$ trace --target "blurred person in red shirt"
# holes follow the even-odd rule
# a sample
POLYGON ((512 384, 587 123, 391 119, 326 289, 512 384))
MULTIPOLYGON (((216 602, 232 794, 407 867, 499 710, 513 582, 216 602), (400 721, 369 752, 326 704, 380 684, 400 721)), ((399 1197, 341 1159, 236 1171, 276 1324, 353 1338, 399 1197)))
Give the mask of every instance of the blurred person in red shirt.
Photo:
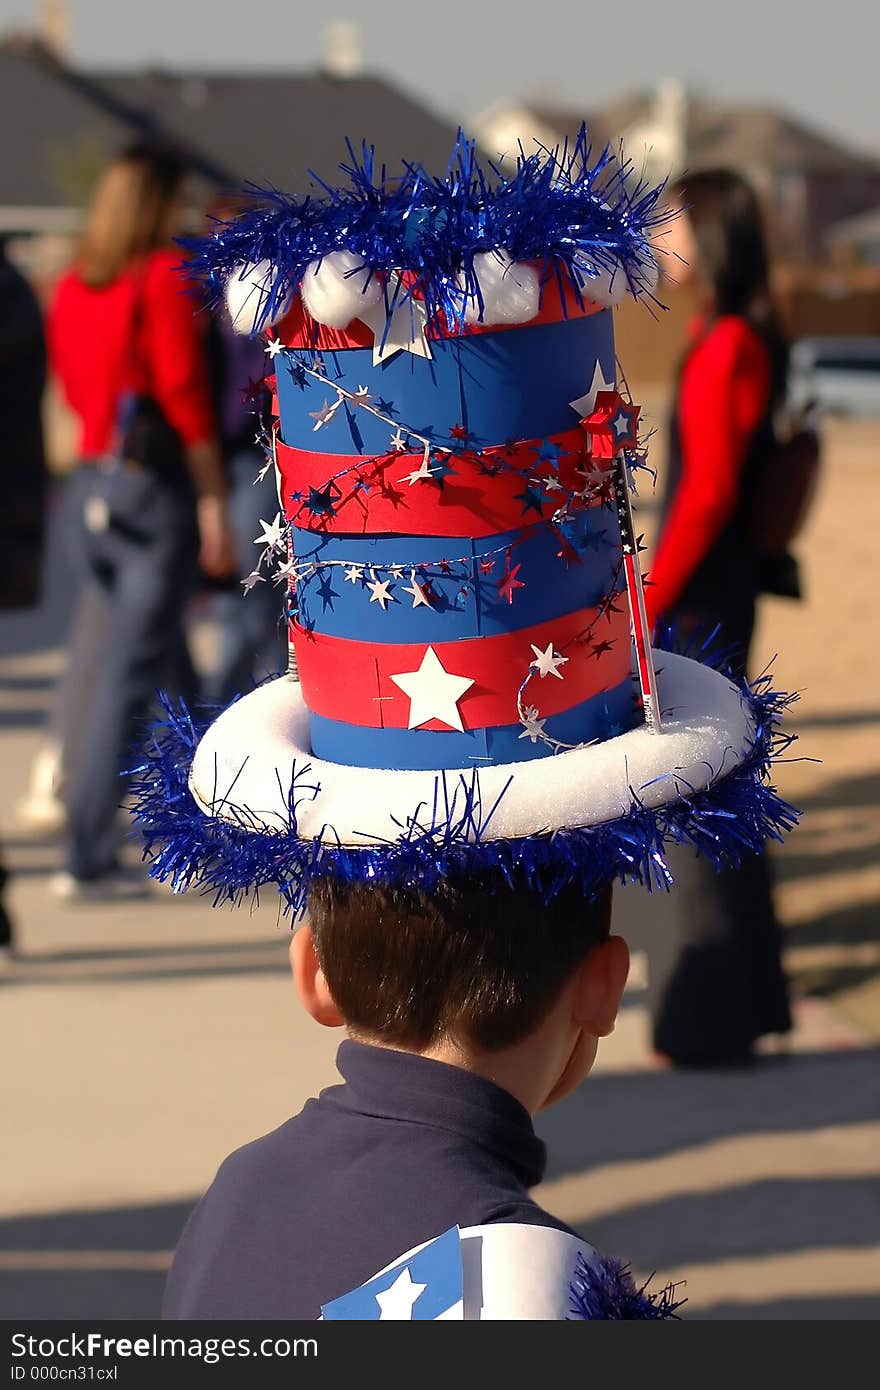
MULTIPOLYGON (((787 347, 771 298, 767 253, 757 198, 743 178, 725 169, 688 174, 674 186, 672 197, 678 214, 664 226, 660 247, 667 275, 678 283, 694 286, 699 310, 679 373, 671 420, 665 496, 655 557, 649 568, 646 602, 650 623, 670 626, 683 642, 718 631, 717 644, 737 672, 746 672, 761 586, 763 557, 752 539, 752 519, 761 474, 776 448, 773 420, 786 395, 787 347)), ((791 1026, 781 948, 766 859, 761 855, 720 874, 690 850, 680 849, 672 857, 678 891, 673 906, 679 940, 676 956, 665 980, 653 982, 655 1047, 681 1064, 709 1064, 744 1059, 762 1034, 787 1032, 791 1026)))
POLYGON ((196 576, 197 561, 207 575, 219 578, 231 572, 235 558, 227 518, 226 484, 218 447, 203 350, 190 296, 178 271, 180 253, 171 245, 184 169, 173 155, 157 148, 138 145, 113 160, 98 182, 73 264, 57 285, 49 316, 49 361, 80 424, 80 465, 67 486, 65 532, 79 582, 98 590, 107 615, 77 753, 65 793, 68 817, 67 868, 53 883, 59 896, 71 899, 125 896, 144 891, 144 883, 119 869, 117 811, 124 791, 119 777, 156 686, 180 647, 180 616, 196 576))

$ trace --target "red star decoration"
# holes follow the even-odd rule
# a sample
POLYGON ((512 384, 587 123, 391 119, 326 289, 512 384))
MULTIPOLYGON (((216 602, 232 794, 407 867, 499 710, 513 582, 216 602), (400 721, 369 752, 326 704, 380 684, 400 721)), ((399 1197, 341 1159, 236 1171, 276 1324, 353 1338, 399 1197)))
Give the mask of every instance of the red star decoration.
MULTIPOLYGON (((261 401, 265 393, 269 388, 267 384, 267 378, 265 376, 258 378, 249 378, 247 384, 242 388, 241 395, 242 401, 245 405, 261 401)), ((273 380, 273 385, 272 389, 274 389, 274 377, 273 380)))
POLYGON ((637 447, 637 425, 641 408, 623 400, 618 391, 599 391, 596 396, 595 408, 591 414, 581 420, 581 427, 590 435, 592 457, 612 457, 622 450, 637 447))
POLYGON ((469 437, 469 432, 467 428, 460 424, 456 424, 449 430, 449 436, 454 439, 465 440, 469 437))
POLYGON ((582 564, 580 557, 575 549, 558 528, 554 528, 561 545, 561 549, 557 553, 557 557, 563 560, 567 569, 573 564, 582 564))
POLYGON ((517 579, 517 575, 521 567, 519 563, 512 569, 508 566, 503 577, 498 583, 498 593, 501 600, 505 600, 512 605, 514 592, 517 588, 525 587, 524 582, 517 579))
POLYGON ((493 559, 485 559, 480 562, 480 569, 483 574, 487 574, 491 573, 495 563, 493 559))
POLYGON ((601 506, 609 506, 614 504, 615 500, 614 484, 613 479, 609 477, 598 486, 594 495, 597 503, 601 506))

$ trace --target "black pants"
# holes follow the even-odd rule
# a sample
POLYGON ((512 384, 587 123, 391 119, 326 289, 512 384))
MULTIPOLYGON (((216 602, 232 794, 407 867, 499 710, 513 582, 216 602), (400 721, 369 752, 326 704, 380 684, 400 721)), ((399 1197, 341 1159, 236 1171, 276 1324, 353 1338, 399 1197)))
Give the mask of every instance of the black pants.
MULTIPOLYGON (((664 917, 674 941, 648 943, 651 1008, 654 1046, 677 1062, 696 1063, 730 1060, 747 1053, 756 1039, 768 1033, 785 1033, 791 1026, 786 983, 781 960, 781 933, 773 905, 770 866, 765 854, 748 857, 738 869, 715 870, 710 862, 685 846, 671 846, 667 858, 676 883, 664 917)), ((720 623, 719 645, 733 649, 731 665, 745 673, 754 624, 755 598, 739 589, 722 605, 676 613, 671 618, 680 628, 707 632, 720 623)))
POLYGON ((69 824, 67 867, 78 879, 93 879, 115 868, 118 847, 117 812, 126 790, 120 774, 133 760, 134 743, 142 733, 142 722, 158 685, 174 660, 181 637, 181 617, 196 574, 197 541, 194 500, 185 480, 174 486, 144 471, 122 464, 106 470, 90 464, 80 467, 67 486, 65 528, 77 579, 84 588, 95 587, 106 612, 100 651, 96 655, 91 697, 85 711, 79 745, 66 795, 69 824))

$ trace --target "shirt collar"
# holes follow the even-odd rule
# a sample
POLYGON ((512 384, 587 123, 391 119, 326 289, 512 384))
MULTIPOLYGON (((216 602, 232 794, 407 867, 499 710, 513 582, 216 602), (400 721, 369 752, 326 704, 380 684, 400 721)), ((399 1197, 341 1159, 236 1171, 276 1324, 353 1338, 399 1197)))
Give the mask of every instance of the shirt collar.
POLYGON ((511 1094, 494 1083, 458 1067, 410 1053, 348 1041, 338 1049, 337 1066, 347 1085, 333 1091, 334 1100, 355 1112, 429 1126, 459 1135, 493 1153, 511 1170, 522 1185, 529 1188, 543 1179, 547 1158, 545 1144, 536 1136, 529 1112, 511 1094))

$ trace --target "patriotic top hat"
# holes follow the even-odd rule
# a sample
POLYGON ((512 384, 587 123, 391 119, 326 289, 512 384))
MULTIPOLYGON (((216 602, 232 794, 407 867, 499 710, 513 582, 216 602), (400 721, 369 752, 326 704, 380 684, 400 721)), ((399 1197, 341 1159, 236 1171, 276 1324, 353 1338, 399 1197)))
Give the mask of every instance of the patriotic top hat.
POLYGON ((660 190, 631 185, 630 171, 606 151, 593 162, 583 130, 572 147, 521 158, 511 176, 482 170, 472 147, 460 140, 445 179, 408 165, 398 179, 375 178, 369 150, 345 169, 347 184, 301 200, 267 192, 262 205, 192 246, 190 270, 226 300, 237 326, 266 336, 277 421, 266 430, 268 465, 276 469, 281 510, 263 525, 266 552, 246 585, 269 581, 272 559, 290 607, 291 671, 239 699, 204 731, 173 709, 139 771, 136 806, 156 874, 182 888, 198 882, 231 897, 272 882, 299 913, 315 876, 431 887, 441 877, 497 873, 549 896, 573 881, 590 894, 614 877, 664 883, 663 841, 688 840, 720 862, 734 860, 792 824, 795 815, 766 782, 784 696, 737 684, 694 659, 650 652, 630 504, 634 474, 643 464, 637 409, 617 379, 612 306, 625 293, 652 300, 657 270, 648 244, 660 190))

